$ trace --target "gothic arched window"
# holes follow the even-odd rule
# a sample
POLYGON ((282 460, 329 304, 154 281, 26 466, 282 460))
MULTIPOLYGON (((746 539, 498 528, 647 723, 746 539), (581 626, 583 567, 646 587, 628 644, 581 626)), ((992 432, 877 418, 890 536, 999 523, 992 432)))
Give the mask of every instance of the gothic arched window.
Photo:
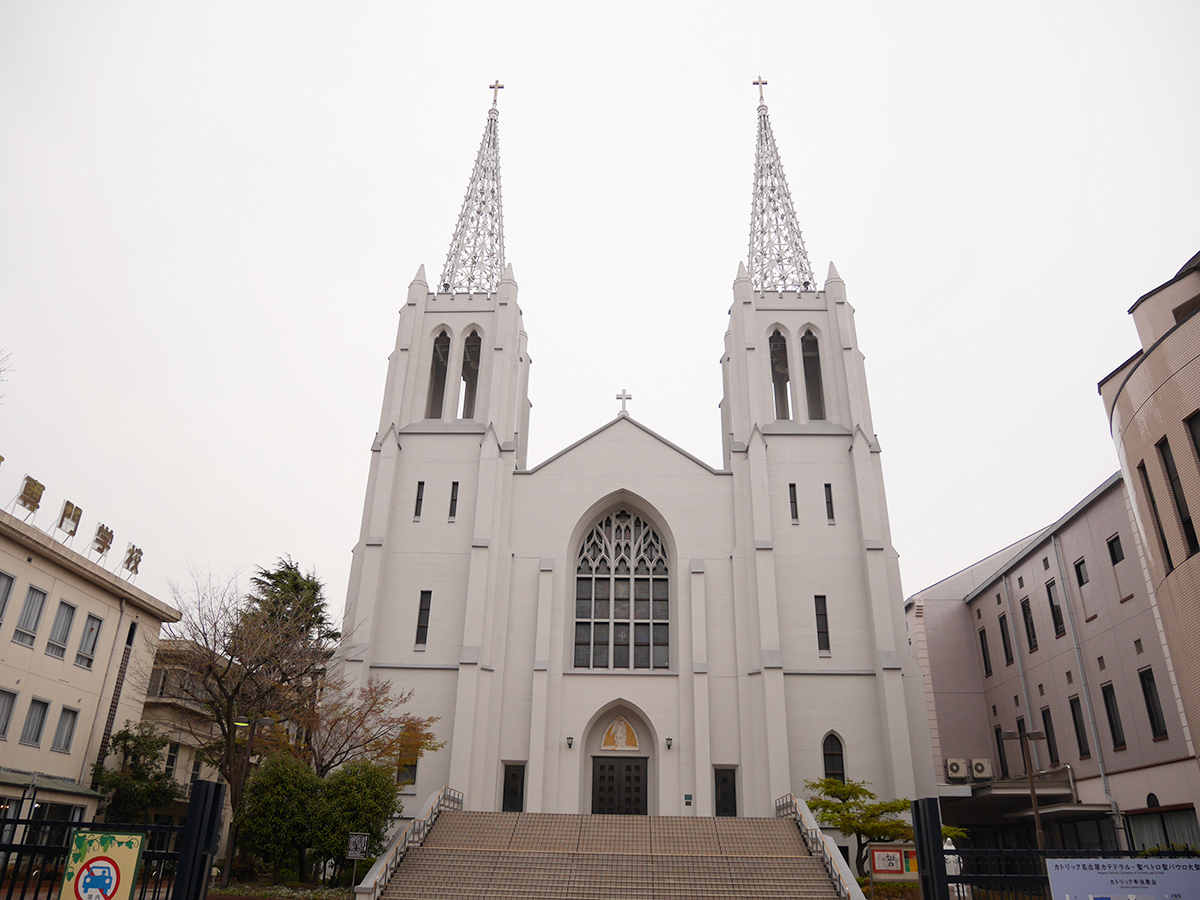
POLYGON ((448 365, 450 353, 450 337, 444 329, 438 335, 434 342, 429 394, 426 415, 426 419, 438 419, 442 417, 448 365))
POLYGON ((801 346, 808 411, 808 418, 813 421, 826 419, 818 341, 811 330, 807 330, 801 340, 801 346))
POLYGON ((845 782, 845 772, 842 741, 835 735, 831 733, 825 737, 823 744, 824 768, 824 778, 845 782))
POLYGON ((669 583, 666 556, 661 538, 647 520, 622 508, 603 516, 585 536, 578 559, 575 607, 575 667, 599 669, 644 669, 669 667, 669 583))
POLYGON ((481 355, 481 338, 477 331, 472 330, 465 341, 463 358, 461 392, 461 418, 470 419, 474 417, 481 355))
POLYGON ((786 340, 779 330, 775 330, 769 340, 769 350, 774 396, 776 420, 785 420, 790 418, 789 391, 789 364, 786 340))

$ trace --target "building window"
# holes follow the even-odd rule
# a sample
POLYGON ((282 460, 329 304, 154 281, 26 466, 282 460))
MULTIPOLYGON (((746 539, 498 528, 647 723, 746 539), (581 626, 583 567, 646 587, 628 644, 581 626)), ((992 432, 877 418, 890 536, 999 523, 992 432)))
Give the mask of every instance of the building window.
POLYGON ((1135 639, 1134 641, 1135 655, 1142 655, 1144 651, 1143 644, 1141 639, 1135 639))
POLYGON ((421 515, 423 503, 423 497, 425 482, 423 481, 418 481, 417 486, 414 510, 414 521, 418 521, 421 515))
POLYGON ((1200 455, 1200 410, 1191 416, 1185 421, 1188 427, 1194 450, 1199 457, 1200 455))
POLYGON ((465 342, 462 369, 461 396, 461 418, 470 419, 474 417, 481 355, 481 339, 479 333, 473 330, 468 336, 465 342))
POLYGON ((796 485, 795 483, 789 483, 789 498, 791 519, 794 524, 798 524, 799 517, 798 514, 798 503, 796 485))
POLYGON ((831 484, 825 484, 824 488, 827 519, 830 523, 834 521, 834 510, 831 484))
POLYGON ((1006 665, 1011 665, 1014 661, 1013 650, 1008 625, 1007 617, 1004 613, 999 616, 999 626, 1006 665))
POLYGON ((49 708, 50 702, 34 698, 31 702, 20 738, 20 743, 35 746, 39 746, 49 708))
POLYGON ((990 652, 985 628, 979 629, 979 636, 985 676, 992 676, 992 666, 990 658, 990 652))
POLYGON ((17 699, 17 694, 7 690, 0 689, 0 740, 7 739, 8 730, 17 699))
POLYGON ((839 738, 831 733, 823 740, 824 778, 845 782, 845 772, 843 746, 839 738))
POLYGON ((1009 770, 1004 742, 1002 726, 997 725, 994 729, 1001 778, 1005 778, 1009 777, 1009 770))
POLYGON ((1114 535, 1108 539, 1107 544, 1111 562, 1113 567, 1124 559, 1124 554, 1119 535, 1114 535))
POLYGON ((1136 467, 1150 506, 1156 534, 1159 544, 1164 556, 1165 566, 1168 573, 1174 569, 1173 563, 1163 528, 1156 501, 1144 461, 1136 467))
POLYGON ((1120 750, 1125 749, 1126 743, 1113 683, 1109 682, 1102 685, 1102 693, 1114 750, 1120 750))
POLYGON ((1200 551, 1200 546, 1187 503, 1178 471, 1167 439, 1163 438, 1157 445, 1167 476, 1172 495, 1185 537, 1189 556, 1200 551))
POLYGON ((52 743, 52 750, 59 752, 69 753, 73 739, 78 715, 78 710, 63 707, 52 743))
POLYGON ((417 776, 418 765, 415 761, 413 764, 398 765, 396 782, 402 793, 414 793, 417 776))
POLYGON ((195 782, 200 779, 202 772, 202 761, 198 755, 194 757, 189 780, 189 784, 195 782))
POLYGON ((814 596, 818 649, 824 654, 828 654, 830 650, 826 597, 822 595, 814 596))
POLYGON ((1050 566, 1048 561, 1048 557, 1044 557, 1042 561, 1044 571, 1045 570, 1049 570, 1050 566))
POLYGON ((1080 759, 1090 758, 1090 748, 1087 737, 1086 722, 1079 697, 1077 695, 1069 698, 1069 703, 1080 759))
POLYGON ((164 770, 169 778, 174 779, 179 753, 180 745, 176 741, 169 744, 164 770))
POLYGON ((1100 655, 1097 659, 1098 664, 1098 668, 1101 672, 1106 670, 1106 662, 1104 656, 1100 655))
POLYGON ((1023 576, 1018 576, 1018 587, 1019 589, 1023 589, 1024 585, 1023 576))
POLYGON ((75 610, 74 606, 63 601, 60 602, 46 648, 46 654, 59 659, 65 658, 66 646, 73 621, 75 610))
POLYGON ((88 669, 92 668, 99 635, 102 624, 102 619, 90 614, 87 617, 80 644, 75 660, 76 665, 88 669))
POLYGON ((789 364, 786 340, 777 329, 769 338, 769 349, 776 419, 785 420, 790 418, 789 395, 789 364))
POLYGON ((447 332, 442 330, 434 341, 429 393, 426 414, 426 419, 441 419, 443 414, 444 399, 450 351, 450 340, 447 332))
POLYGON ((30 585, 13 637, 13 641, 30 647, 34 645, 37 631, 47 596, 45 592, 30 585))
POLYGON ((604 669, 630 669, 669 668, 669 583, 665 549, 661 539, 649 521, 622 508, 601 518, 585 537, 579 554, 576 579, 574 667, 604 669))
POLYGON ((1167 735, 1167 729, 1156 686, 1152 669, 1148 668, 1139 671, 1139 676, 1150 721, 1152 733, 1155 740, 1165 739, 1167 735))
POLYGON ((456 516, 458 500, 459 482, 452 482, 449 509, 449 520, 453 521, 456 516))
POLYGON ((1045 706, 1041 711, 1043 730, 1046 736, 1046 743, 1049 756, 1049 760, 1052 766, 1058 766, 1060 761, 1050 708, 1045 706))
POLYGON ((13 576, 0 571, 0 621, 2 621, 6 610, 14 580, 13 576))
POLYGON ((1056 589, 1056 582, 1052 580, 1046 584, 1046 589, 1056 637, 1062 637, 1065 633, 1065 626, 1063 614, 1061 606, 1058 601, 1056 589))
POLYGON ((1036 651, 1038 647, 1035 625, 1032 616, 1030 600, 1026 598, 1021 601, 1021 607, 1024 626, 1026 632, 1028 645, 1030 652, 1036 651))
POLYGON ((1081 558, 1074 563, 1074 568, 1078 585, 1081 587, 1088 583, 1089 580, 1087 572, 1085 558, 1081 558))
POLYGON ((427 641, 432 591, 420 591, 419 609, 415 643, 419 646, 424 647, 427 641))
POLYGON ((826 419, 818 341, 811 330, 807 330, 801 340, 801 347, 808 408, 808 419, 813 420, 821 420, 826 419))

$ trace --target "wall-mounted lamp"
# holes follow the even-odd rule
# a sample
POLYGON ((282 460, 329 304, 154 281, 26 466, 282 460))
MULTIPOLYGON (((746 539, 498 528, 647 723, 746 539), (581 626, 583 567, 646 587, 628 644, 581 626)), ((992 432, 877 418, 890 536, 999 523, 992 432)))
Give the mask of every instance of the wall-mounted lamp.
POLYGON ((569 749, 573 746, 573 736, 569 736, 566 738, 566 742, 569 749))
POLYGON ((673 741, 673 737, 666 737, 666 746, 668 750, 672 748, 673 741))

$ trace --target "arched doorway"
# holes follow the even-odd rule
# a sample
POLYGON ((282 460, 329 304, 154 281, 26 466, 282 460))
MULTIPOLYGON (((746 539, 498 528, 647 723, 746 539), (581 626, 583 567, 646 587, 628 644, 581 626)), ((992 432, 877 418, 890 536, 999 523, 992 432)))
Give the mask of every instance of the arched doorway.
POLYGON ((604 815, 649 815, 653 801, 651 790, 655 739, 646 721, 628 707, 619 705, 600 712, 592 721, 584 744, 590 763, 590 787, 587 806, 590 813, 604 815))

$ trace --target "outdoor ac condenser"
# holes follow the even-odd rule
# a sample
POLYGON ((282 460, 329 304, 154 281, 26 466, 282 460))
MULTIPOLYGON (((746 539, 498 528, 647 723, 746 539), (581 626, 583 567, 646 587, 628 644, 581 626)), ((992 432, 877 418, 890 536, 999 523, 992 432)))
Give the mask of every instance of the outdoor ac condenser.
POLYGON ((970 775, 972 779, 978 781, 993 779, 992 762, 990 758, 980 758, 970 760, 970 775))
POLYGON ((969 774, 967 760, 958 758, 947 758, 945 761, 946 775, 948 780, 954 782, 958 782, 967 781, 969 774))

